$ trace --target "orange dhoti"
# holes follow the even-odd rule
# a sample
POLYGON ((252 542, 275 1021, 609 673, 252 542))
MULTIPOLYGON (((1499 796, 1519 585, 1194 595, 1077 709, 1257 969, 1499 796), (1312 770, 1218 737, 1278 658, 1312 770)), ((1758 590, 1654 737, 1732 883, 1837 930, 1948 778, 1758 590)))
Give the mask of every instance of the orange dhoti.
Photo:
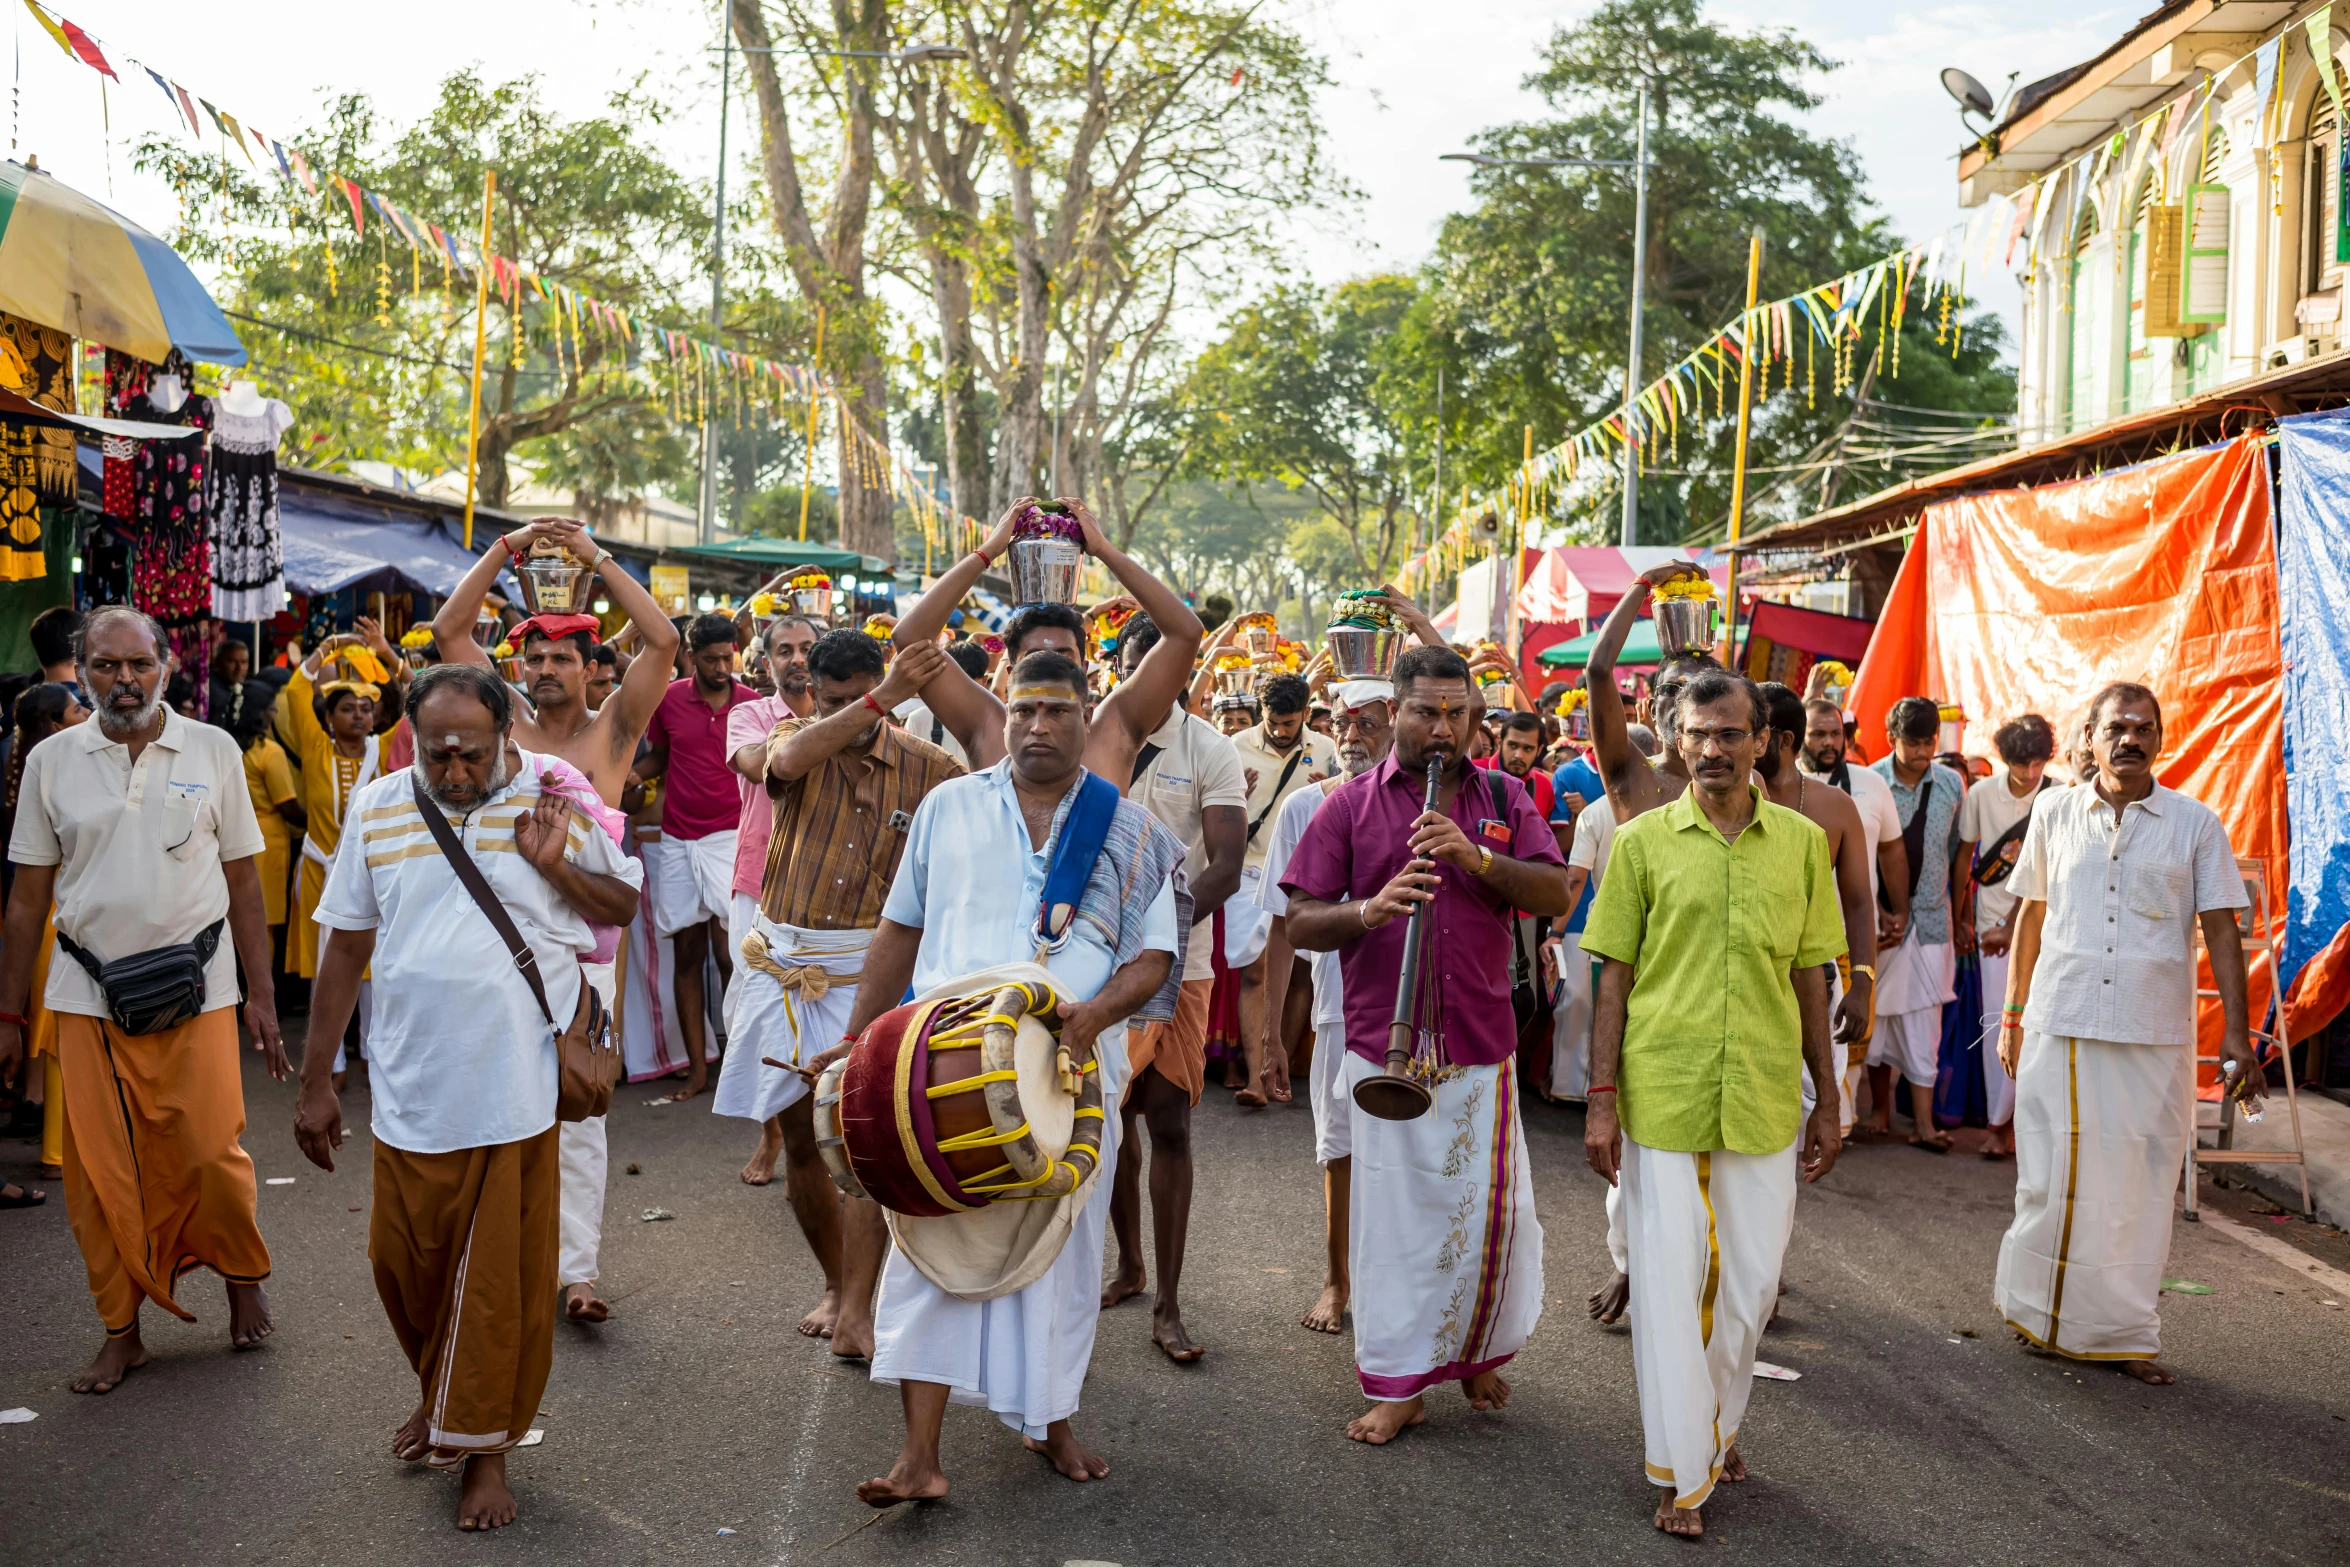
POLYGON ((53 1013, 65 1105, 63 1149, 68 1212, 96 1304, 110 1337, 131 1332, 144 1298, 189 1321, 195 1317, 173 1297, 178 1278, 201 1265, 235 1283, 255 1283, 267 1277, 271 1260, 257 1228, 255 1168, 238 1142, 245 1125, 234 1008, 222 1006, 170 1030, 142 1036, 126 1035, 108 1019, 70 1013, 53 1013))
POLYGON ((1129 1032, 1129 1095, 1147 1066, 1155 1066, 1163 1077, 1186 1092, 1192 1105, 1198 1104, 1205 1082, 1205 1057, 1213 979, 1183 981, 1180 987, 1176 1015, 1172 1021, 1151 1023, 1129 1032))
POLYGON ((559 1164, 557 1128, 511 1143, 428 1155, 375 1143, 369 1253, 379 1294, 401 1346, 420 1378, 431 1466, 452 1469, 471 1456, 508 1451, 528 1433, 550 1374, 558 1296, 559 1164))

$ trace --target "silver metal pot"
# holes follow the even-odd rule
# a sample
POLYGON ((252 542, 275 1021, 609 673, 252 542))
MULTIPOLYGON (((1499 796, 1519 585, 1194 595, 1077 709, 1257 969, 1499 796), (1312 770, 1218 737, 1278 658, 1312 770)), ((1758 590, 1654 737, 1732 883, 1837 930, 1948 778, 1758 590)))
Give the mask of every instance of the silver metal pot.
POLYGON ((1015 603, 1022 605, 1051 602, 1074 603, 1085 556, 1081 546, 1062 538, 1042 537, 1012 540, 1006 555, 1015 603))
POLYGON ((1325 634, 1325 646, 1330 654, 1336 678, 1341 680, 1364 679, 1390 679, 1404 640, 1403 630, 1395 628, 1383 630, 1339 626, 1329 628, 1325 634))
POLYGON ((1718 600, 1710 598, 1660 600, 1652 606, 1657 640, 1662 655, 1668 659, 1694 651, 1711 651, 1717 641, 1720 608, 1718 600))

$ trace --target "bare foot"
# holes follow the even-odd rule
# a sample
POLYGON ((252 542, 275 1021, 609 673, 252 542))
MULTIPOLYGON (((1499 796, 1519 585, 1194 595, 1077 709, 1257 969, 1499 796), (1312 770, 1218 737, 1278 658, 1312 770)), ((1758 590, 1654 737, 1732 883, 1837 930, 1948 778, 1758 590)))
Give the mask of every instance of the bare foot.
POLYGON ((1083 1482, 1105 1478, 1111 1470, 1107 1460, 1081 1445, 1074 1436, 1068 1420, 1048 1424, 1046 1437, 1042 1441, 1024 1436, 1023 1441, 1028 1450, 1042 1454, 1066 1477, 1074 1481, 1083 1482))
POLYGON ((1101 1309, 1106 1310, 1143 1293, 1147 1285, 1146 1275, 1139 1266, 1122 1269, 1104 1288, 1101 1299, 1101 1309))
POLYGON ((1980 1155, 1987 1160, 2001 1160, 2012 1156, 2014 1149, 2011 1125, 1989 1128, 1980 1155))
POLYGON ((430 1451, 429 1425, 424 1403, 420 1401, 419 1405, 404 1424, 396 1430, 392 1445, 395 1456, 403 1461, 416 1462, 422 1461, 430 1451))
POLYGON ((1462 1384, 1464 1393, 1473 1408, 1479 1410, 1496 1410, 1506 1407, 1510 1394, 1509 1384, 1495 1371, 1488 1370, 1465 1380, 1462 1384))
POLYGON ((106 1394, 121 1384, 131 1370, 147 1363, 148 1357, 136 1325, 127 1334, 107 1339, 85 1373, 71 1384, 71 1391, 78 1394, 106 1394))
POLYGON ((275 1331, 265 1290, 259 1283, 230 1283, 226 1286, 230 1315, 230 1336, 233 1349, 242 1350, 254 1348, 275 1331))
POLYGON ((838 1359, 871 1361, 875 1348, 873 1324, 869 1314, 858 1320, 852 1320, 844 1313, 835 1321, 830 1334, 830 1353, 838 1359))
POLYGON ((1316 1302, 1302 1320, 1302 1324, 1311 1330, 1331 1334, 1339 1334, 1343 1329, 1343 1321, 1349 1298, 1347 1287, 1337 1284, 1326 1284, 1316 1302))
POLYGON ((783 1150, 783 1141, 779 1120, 763 1123, 760 1143, 743 1169, 740 1178, 744 1184, 761 1188, 773 1181, 777 1162, 783 1150))
POLYGON ((1591 1293, 1587 1302, 1590 1318, 1603 1325, 1611 1325, 1620 1319, 1627 1308, 1630 1292, 1628 1274, 1617 1273, 1612 1275, 1610 1281, 1591 1293))
POLYGON ((2154 1360, 2131 1360, 2121 1362, 2121 1368, 2134 1378, 2146 1384, 2161 1386, 2171 1385, 2175 1380, 2174 1374, 2166 1367, 2154 1360))
POLYGON ((581 1282, 568 1285, 564 1292, 564 1314, 567 1320, 577 1323, 599 1323, 607 1320, 610 1314, 609 1305, 596 1292, 592 1282, 581 1282))
POLYGON ((1685 1509, 1674 1506, 1670 1493, 1666 1493, 1660 1502, 1654 1518, 1655 1528, 1672 1535, 1692 1539, 1702 1538, 1703 1531, 1700 1511, 1696 1509, 1685 1509))
POLYGON ((341 1072, 335 1072, 331 1074, 331 1083, 338 1095, 342 1094, 347 1091, 348 1069, 341 1072))
POLYGON ((838 1288, 826 1288, 819 1304, 800 1319, 795 1330, 804 1337, 829 1338, 833 1336, 840 1313, 840 1298, 838 1288))
POLYGON ((518 1509, 507 1483, 506 1454, 475 1455, 465 1462, 456 1526, 462 1531, 482 1531, 503 1527, 516 1521, 518 1509))
POLYGON ((1234 1094, 1234 1104, 1247 1108, 1264 1108, 1269 1102, 1268 1097, 1263 1091, 1253 1088, 1244 1088, 1234 1094))
POLYGON ((1154 1309, 1152 1335, 1153 1341, 1171 1360, 1183 1364, 1195 1363, 1204 1357, 1205 1349, 1188 1338, 1179 1314, 1163 1306, 1154 1309))
POLYGON ((948 1493, 949 1483, 942 1470, 933 1462, 915 1465, 902 1455, 889 1474, 859 1484, 856 1489, 857 1498, 870 1507, 886 1508, 910 1501, 926 1501, 941 1499, 948 1493))
POLYGON ((1346 1433, 1350 1439, 1372 1445, 1386 1445, 1404 1430, 1421 1423, 1425 1419, 1423 1398, 1416 1396, 1406 1401, 1385 1401, 1376 1403, 1365 1413, 1349 1423, 1346 1433))
POLYGON ((1720 1477, 1722 1481, 1730 1483, 1742 1483, 1748 1478, 1748 1470, 1734 1443, 1724 1455, 1720 1477))

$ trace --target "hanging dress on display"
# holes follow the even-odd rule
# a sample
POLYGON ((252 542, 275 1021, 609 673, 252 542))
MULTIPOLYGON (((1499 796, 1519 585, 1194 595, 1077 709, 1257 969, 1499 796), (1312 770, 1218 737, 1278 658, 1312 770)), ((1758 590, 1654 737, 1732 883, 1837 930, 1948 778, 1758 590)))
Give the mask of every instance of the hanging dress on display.
MULTIPOLYGON (((139 443, 134 437, 102 436, 102 508, 105 515, 128 523, 136 517, 137 469, 139 443)), ((111 347, 105 355, 105 411, 112 417, 125 417, 124 410, 131 399, 147 393, 157 367, 111 347)))
POLYGON ((290 407, 279 399, 258 400, 258 411, 238 412, 227 397, 215 402, 210 481, 212 557, 212 615, 232 623, 272 619, 282 607, 285 595, 278 504, 277 457, 279 442, 294 420, 290 407))
MULTIPOLYGON (((204 440, 140 441, 135 474, 133 604, 168 626, 211 616, 212 582, 206 475, 208 454, 204 440)), ((125 419, 211 430, 214 420, 212 399, 190 395, 175 409, 160 409, 149 394, 141 394, 125 404, 125 419)))
MULTIPOLYGON (((0 423, 0 583, 45 577, 42 507, 70 507, 76 496, 75 436, 71 430, 0 423)), ((77 412, 71 341, 66 334, 0 311, 0 385, 58 412, 77 412)))

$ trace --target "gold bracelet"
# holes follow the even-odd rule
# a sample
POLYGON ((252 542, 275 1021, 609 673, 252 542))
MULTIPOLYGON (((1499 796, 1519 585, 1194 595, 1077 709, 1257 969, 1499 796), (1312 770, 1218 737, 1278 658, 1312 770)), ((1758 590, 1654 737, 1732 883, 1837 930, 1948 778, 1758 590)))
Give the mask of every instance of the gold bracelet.
POLYGON ((1483 845, 1477 845, 1482 858, 1476 874, 1480 877, 1485 876, 1489 871, 1494 860, 1493 852, 1483 845))
POLYGON ((1875 965, 1851 965, 1851 972, 1855 974, 1866 974, 1874 982, 1877 976, 1875 965))

